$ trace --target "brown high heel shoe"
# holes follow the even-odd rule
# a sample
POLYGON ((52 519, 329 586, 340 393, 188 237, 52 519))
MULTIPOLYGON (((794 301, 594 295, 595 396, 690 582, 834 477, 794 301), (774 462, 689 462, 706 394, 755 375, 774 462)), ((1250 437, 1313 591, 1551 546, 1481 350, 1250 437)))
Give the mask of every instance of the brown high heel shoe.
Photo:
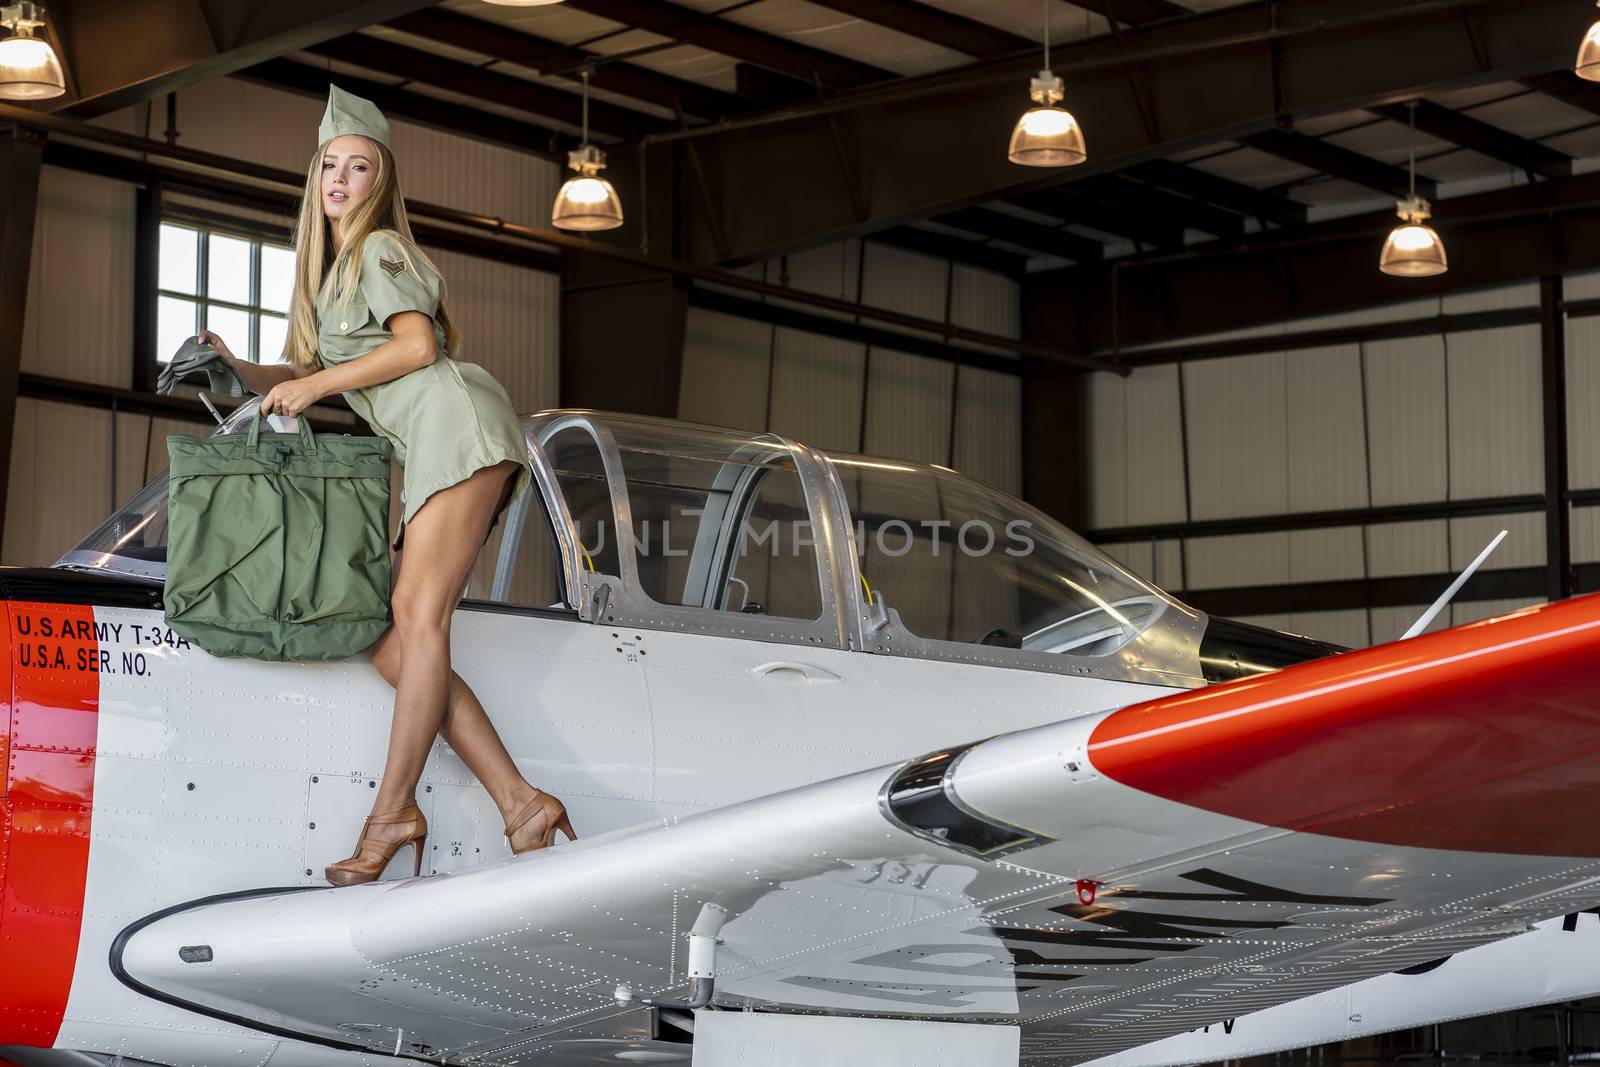
POLYGON ((393 812, 369 816, 364 822, 355 854, 324 869, 326 880, 337 886, 362 884, 377 880, 391 859, 408 843, 414 847, 414 877, 420 875, 426 837, 428 830, 426 820, 419 808, 413 803, 393 812), (371 826, 390 825, 412 823, 407 834, 391 842, 367 836, 371 826), (368 859, 368 854, 376 855, 377 859, 368 859))
POLYGON ((556 830, 560 830, 571 841, 575 841, 576 837, 564 806, 560 800, 549 794, 536 789, 534 795, 507 824, 505 834, 514 855, 548 847, 556 830), (514 835, 533 818, 543 813, 546 817, 543 835, 534 843, 519 849, 514 845, 514 835))

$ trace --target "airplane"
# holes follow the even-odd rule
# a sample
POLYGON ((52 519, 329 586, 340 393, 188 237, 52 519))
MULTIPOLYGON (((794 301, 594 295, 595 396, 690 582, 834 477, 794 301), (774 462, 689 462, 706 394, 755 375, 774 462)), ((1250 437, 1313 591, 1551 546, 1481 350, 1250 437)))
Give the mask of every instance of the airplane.
MULTIPOLYGON (((453 664, 480 696, 528 779, 565 799, 581 838, 513 858, 496 810, 446 744, 434 748, 417 795, 431 828, 420 878, 404 859, 371 884, 332 889, 319 875, 354 842, 383 761, 393 694, 367 659, 290 663, 213 657, 165 624, 166 475, 162 474, 49 568, 0 568, 5 614, 5 843, 0 859, 0 1058, 25 1067, 333 1067, 411 1061, 448 1065, 1007 1063, 1163 1067, 1285 1049, 1600 992, 1589 911, 1600 907, 1600 597, 1581 597, 1358 651, 1196 612, 1022 501, 942 466, 825 452, 781 436, 576 409, 523 417, 536 488, 518 499, 453 621, 453 664)), ((251 400, 212 432, 247 432, 251 400)))

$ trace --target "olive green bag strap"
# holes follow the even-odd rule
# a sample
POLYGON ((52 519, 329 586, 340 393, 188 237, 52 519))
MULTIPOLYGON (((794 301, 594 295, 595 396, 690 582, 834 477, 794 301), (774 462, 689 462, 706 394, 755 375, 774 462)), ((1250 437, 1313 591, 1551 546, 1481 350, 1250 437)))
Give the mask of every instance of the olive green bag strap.
MULTIPOLYGON (((304 454, 309 455, 317 455, 317 450, 315 435, 311 428, 309 419, 302 415, 296 417, 304 454)), ((241 451, 257 451, 259 447, 259 436, 264 417, 257 403, 246 442, 241 446, 241 451)), ((281 467, 293 453, 289 446, 281 443, 277 447, 281 467)))

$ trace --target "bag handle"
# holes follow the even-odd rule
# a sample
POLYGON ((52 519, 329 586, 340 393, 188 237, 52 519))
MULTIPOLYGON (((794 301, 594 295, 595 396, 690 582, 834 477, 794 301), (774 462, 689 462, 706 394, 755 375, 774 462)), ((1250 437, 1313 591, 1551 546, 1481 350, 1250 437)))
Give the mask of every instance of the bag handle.
MULTIPOLYGON (((309 420, 303 415, 297 417, 298 431, 305 454, 310 455, 316 454, 315 436, 310 426, 309 420)), ((254 451, 258 448, 260 430, 264 419, 257 402, 246 444, 247 450, 254 451)))

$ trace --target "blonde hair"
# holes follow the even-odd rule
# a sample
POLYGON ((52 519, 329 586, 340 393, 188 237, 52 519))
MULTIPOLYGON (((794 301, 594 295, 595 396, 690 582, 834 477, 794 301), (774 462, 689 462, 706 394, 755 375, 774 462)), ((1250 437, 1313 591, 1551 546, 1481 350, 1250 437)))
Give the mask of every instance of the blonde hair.
MULTIPOLYGON (((285 356, 291 363, 305 369, 319 369, 317 304, 325 287, 331 286, 346 306, 359 288, 363 245, 373 232, 387 231, 400 240, 401 253, 408 258, 415 257, 439 275, 437 269, 415 244, 401 192, 394 158, 386 147, 368 139, 376 150, 375 172, 372 188, 338 222, 327 218, 322 209, 321 178, 323 157, 330 141, 319 146, 309 166, 293 239, 296 254, 294 288, 290 308, 285 356), (342 243, 335 256, 329 230, 335 224, 341 227, 342 243)), ((461 342, 459 332, 445 310, 441 275, 441 301, 433 316, 445 334, 445 355, 458 356, 461 342)))

